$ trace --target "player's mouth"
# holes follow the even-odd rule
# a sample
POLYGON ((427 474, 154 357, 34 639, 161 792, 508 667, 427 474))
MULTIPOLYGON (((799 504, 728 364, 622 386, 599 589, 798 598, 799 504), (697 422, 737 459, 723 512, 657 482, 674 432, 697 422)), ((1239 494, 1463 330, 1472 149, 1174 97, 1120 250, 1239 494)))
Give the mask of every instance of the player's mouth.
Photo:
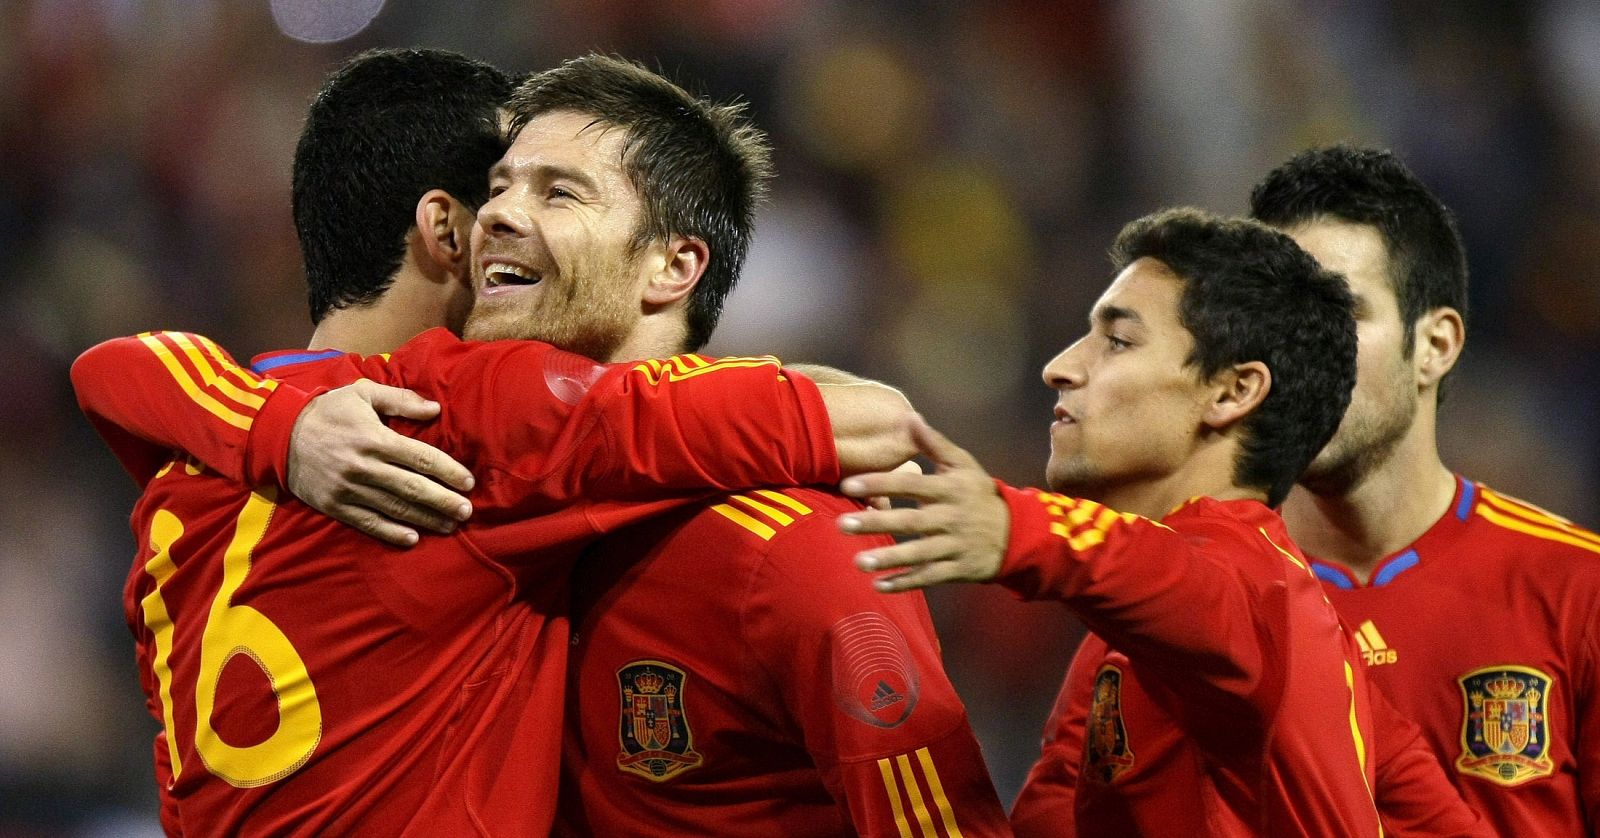
POLYGON ((493 296, 513 292, 517 289, 529 287, 539 284, 542 279, 540 274, 526 267, 501 260, 487 260, 483 263, 484 285, 481 293, 486 296, 493 296))
POLYGON ((1054 411, 1055 421, 1051 425, 1052 430, 1057 428, 1076 424, 1077 420, 1064 408, 1058 405, 1054 411))

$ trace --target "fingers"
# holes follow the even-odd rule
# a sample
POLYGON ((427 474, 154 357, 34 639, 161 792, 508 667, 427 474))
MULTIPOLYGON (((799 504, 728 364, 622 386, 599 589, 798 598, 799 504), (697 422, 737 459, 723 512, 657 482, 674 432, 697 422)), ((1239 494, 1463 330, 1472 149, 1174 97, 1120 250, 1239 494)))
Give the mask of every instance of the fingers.
POLYGON ((373 408, 380 415, 401 417, 418 420, 432 419, 438 415, 441 407, 438 403, 424 398, 413 391, 381 384, 364 379, 352 385, 355 389, 373 408))
POLYGON ((926 503, 945 499, 946 489, 938 475, 925 475, 903 471, 871 473, 851 476, 840 483, 842 493, 853 497, 864 498, 879 496, 909 498, 926 503))
MULTIPOLYGON (((397 465, 461 491, 471 490, 475 483, 473 476, 467 468, 444 452, 428 444, 383 427, 374 431, 374 455, 397 465)), ((441 487, 437 490, 462 505, 466 504, 466 498, 445 491, 441 487)), ((459 517, 464 520, 471 511, 468 506, 459 517)), ((435 506, 440 512, 451 512, 444 505, 435 506)))
POLYGON ((885 534, 908 536, 926 535, 943 532, 944 528, 935 524, 935 515, 925 508, 911 508, 871 510, 850 513, 839 517, 838 524, 841 531, 851 534, 885 534))
POLYGON ((861 552, 856 557, 857 567, 865 572, 919 565, 951 559, 961 554, 961 542, 955 536, 940 534, 861 552))
POLYGON ((395 467, 382 467, 365 479, 369 482, 352 486, 342 500, 370 509, 390 519, 437 533, 449 533, 470 514, 470 506, 465 499, 439 487, 416 474, 395 467))
POLYGON ((322 511, 338 521, 382 542, 398 547, 410 547, 418 542, 419 536, 413 529, 389 520, 366 508, 348 505, 334 505, 322 511))
POLYGON ((958 446, 926 422, 922 416, 918 415, 912 419, 911 430, 912 438, 919 450, 930 458, 939 467, 976 467, 981 468, 978 462, 970 453, 958 446))
POLYGON ((958 562, 944 561, 915 567, 911 570, 875 579, 873 583, 875 589, 887 593, 903 592, 955 581, 963 581, 965 577, 958 562))

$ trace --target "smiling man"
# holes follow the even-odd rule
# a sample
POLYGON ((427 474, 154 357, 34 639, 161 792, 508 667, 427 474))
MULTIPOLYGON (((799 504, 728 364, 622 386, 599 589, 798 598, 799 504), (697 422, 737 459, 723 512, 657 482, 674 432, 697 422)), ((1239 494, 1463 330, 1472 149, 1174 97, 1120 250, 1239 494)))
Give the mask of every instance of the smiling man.
MULTIPOLYGON (((1371 789, 1378 778, 1373 742, 1376 695, 1367 688, 1358 652, 1271 507, 1278 504, 1339 423, 1355 377, 1355 325, 1347 287, 1282 235, 1251 221, 1217 219, 1192 210, 1173 210, 1125 226, 1111 251, 1118 274, 1094 307, 1089 332, 1045 366, 1044 382, 1059 394, 1050 433, 1049 492, 998 487, 969 455, 929 429, 920 430, 922 445, 939 467, 933 475, 866 475, 845 481, 850 494, 903 496, 921 501, 920 508, 856 513, 840 520, 848 532, 918 536, 905 544, 862 551, 864 570, 898 569, 876 583, 884 590, 904 590, 941 582, 994 580, 1024 597, 1059 599, 1092 630, 1069 672, 1063 695, 1083 695, 1087 719, 1071 733, 1084 745, 1067 781, 1042 783, 1036 771, 1012 815, 1019 834, 1376 836, 1381 830, 1371 789)), ((1474 827, 1458 798, 1450 815, 1466 830, 1474 827)), ((1434 788, 1449 788, 1433 766, 1434 788)))
MULTIPOLYGON (((166 828, 173 834, 539 835, 549 831, 555 812, 566 660, 568 575, 581 548, 599 534, 689 503, 706 490, 834 480, 844 459, 877 450, 887 468, 909 456, 908 445, 850 435, 910 410, 898 393, 881 386, 828 387, 782 370, 774 358, 708 359, 686 354, 662 362, 612 365, 533 341, 463 342, 442 327, 458 328, 478 287, 468 244, 476 207, 487 198, 485 171, 503 149, 496 116, 510 84, 497 70, 462 56, 423 49, 363 53, 330 78, 311 109, 296 157, 294 196, 316 326, 309 348, 267 353, 245 370, 203 336, 158 332, 109 342, 86 352, 72 368, 81 406, 145 490, 132 516, 137 548, 123 600, 149 710, 161 728, 153 748, 166 828), (324 446, 299 458, 303 472, 349 433, 297 413, 311 391, 364 378, 417 389, 446 407, 404 401, 408 433, 397 457, 415 469, 449 460, 422 440, 456 454, 477 475, 471 520, 400 555, 318 513, 274 485, 295 481, 284 451, 290 437, 324 446)), ((521 196, 515 216, 537 240, 503 258, 523 259, 540 284, 486 289, 537 312, 539 299, 566 300, 564 334, 542 330, 539 317, 515 319, 533 333, 593 350, 645 321, 671 355, 685 334, 650 296, 658 285, 685 299, 711 253, 736 276, 764 174, 765 148, 755 143, 738 187, 714 213, 732 240, 705 243, 695 228, 631 238, 643 201, 626 178, 582 208, 553 192, 521 196), (584 320, 603 301, 616 316, 584 320), (618 301, 590 297, 595 292, 640 295, 618 301)), ((677 133, 692 133, 693 160, 724 150, 732 116, 678 90, 677 133)), ((593 172, 617 168, 618 160, 582 146, 593 172)), ((576 141, 618 135, 595 129, 576 141)))

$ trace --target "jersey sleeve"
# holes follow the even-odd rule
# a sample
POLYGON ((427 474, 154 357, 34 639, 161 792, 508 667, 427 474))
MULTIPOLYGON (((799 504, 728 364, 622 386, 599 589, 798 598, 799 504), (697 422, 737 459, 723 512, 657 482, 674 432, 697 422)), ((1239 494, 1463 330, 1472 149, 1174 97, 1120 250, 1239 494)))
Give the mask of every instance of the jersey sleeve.
POLYGON ((1012 834, 962 705, 945 674, 932 624, 921 594, 884 595, 872 590, 870 578, 854 570, 849 560, 860 547, 858 537, 843 536, 831 515, 812 515, 778 535, 742 609, 749 652, 796 721, 825 784, 850 823, 862 836, 987 836, 1012 834))
POLYGON ((1589 625, 1583 642, 1579 664, 1575 669, 1578 679, 1573 692, 1577 697, 1576 718, 1577 742, 1583 746, 1573 748, 1578 764, 1580 802, 1591 837, 1600 836, 1600 746, 1595 745, 1600 742, 1600 611, 1591 608, 1588 613, 1589 625))
POLYGON ((488 522, 519 519, 576 503, 651 498, 666 492, 734 490, 766 485, 801 485, 837 482, 839 471, 827 411, 815 383, 785 371, 774 357, 709 359, 695 354, 623 365, 606 365, 535 342, 469 343, 434 334, 425 345, 427 356, 417 361, 396 352, 392 362, 420 366, 419 375, 400 382, 445 405, 437 429, 418 425, 416 435, 450 452, 475 472, 480 485, 473 495, 475 518, 488 522))
POLYGON ((1086 725, 1093 694, 1093 663, 1085 656, 1091 639, 1086 638, 1075 654, 1046 724, 1041 745, 1041 755, 1031 769, 1012 810, 1011 821, 1016 835, 1043 838, 1071 838, 1076 835, 1076 789, 1083 752, 1086 725))
POLYGON ((149 481, 176 451, 184 452, 226 477, 251 485, 266 484, 281 485, 285 482, 288 443, 295 419, 314 394, 259 376, 235 363, 229 354, 203 336, 180 332, 156 332, 106 341, 84 352, 74 363, 70 373, 81 410, 140 486, 149 481))
POLYGON ((1470 808, 1449 780, 1418 726, 1402 715, 1375 686, 1369 686, 1369 704, 1372 716, 1375 768, 1374 799, 1386 834, 1399 838, 1433 836, 1470 836, 1474 838, 1489 838, 1495 834, 1482 815, 1470 808))
MULTIPOLYGON (((1218 524, 1215 533, 1176 532, 1165 524, 1088 501, 1052 493, 1002 486, 1001 492, 1012 514, 1009 547, 996 581, 1025 598, 1049 598, 1061 601, 1110 646, 1158 671, 1182 673, 1182 677, 1166 679, 1172 688, 1183 693, 1196 714, 1225 713, 1259 717, 1275 711, 1276 690, 1266 689, 1267 679, 1281 677, 1281 668, 1270 664, 1283 650, 1272 647, 1273 615, 1256 583, 1243 577, 1236 555, 1241 534, 1218 524)), ((1263 550, 1275 547, 1263 532, 1263 550)))

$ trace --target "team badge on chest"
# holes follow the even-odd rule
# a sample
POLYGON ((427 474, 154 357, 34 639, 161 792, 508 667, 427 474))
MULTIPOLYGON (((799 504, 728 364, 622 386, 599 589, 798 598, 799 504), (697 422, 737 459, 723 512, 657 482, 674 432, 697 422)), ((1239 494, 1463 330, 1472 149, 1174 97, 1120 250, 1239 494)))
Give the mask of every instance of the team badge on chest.
POLYGON ((616 760, 619 768, 658 783, 701 764, 704 758, 693 749, 691 732, 684 714, 684 692, 687 676, 683 670, 658 660, 632 661, 617 671, 621 701, 619 733, 622 751, 616 760))
POLYGON ((1462 738, 1463 752, 1454 764, 1463 773, 1482 777, 1502 785, 1512 786, 1553 773, 1553 763, 1549 756, 1549 698, 1553 678, 1542 671, 1528 667, 1508 665, 1474 670, 1458 679, 1464 703, 1462 738))
POLYGON ((1084 757, 1084 767, 1087 775, 1104 783, 1111 783, 1134 764, 1134 755, 1129 745, 1123 720, 1121 703, 1122 671, 1114 665, 1106 665, 1101 667, 1095 678, 1092 703, 1088 716, 1084 757))

